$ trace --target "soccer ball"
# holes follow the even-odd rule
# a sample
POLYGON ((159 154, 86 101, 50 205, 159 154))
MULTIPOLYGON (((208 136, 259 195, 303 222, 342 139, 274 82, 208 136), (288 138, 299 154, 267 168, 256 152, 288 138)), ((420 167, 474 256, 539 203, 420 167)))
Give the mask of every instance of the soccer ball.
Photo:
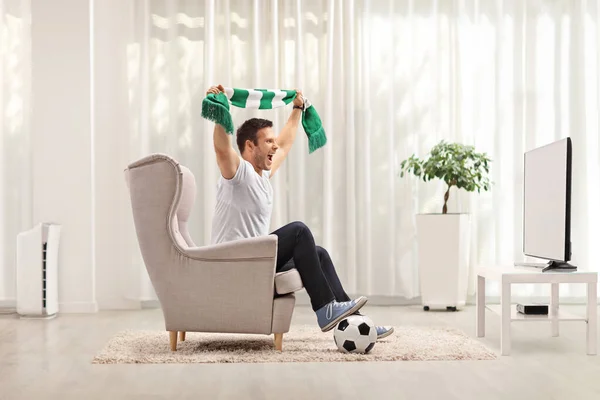
POLYGON ((334 330, 334 341, 340 351, 344 353, 367 353, 371 351, 374 346, 377 339, 377 335, 376 328, 373 322, 369 317, 361 315, 351 315, 338 323, 334 330))

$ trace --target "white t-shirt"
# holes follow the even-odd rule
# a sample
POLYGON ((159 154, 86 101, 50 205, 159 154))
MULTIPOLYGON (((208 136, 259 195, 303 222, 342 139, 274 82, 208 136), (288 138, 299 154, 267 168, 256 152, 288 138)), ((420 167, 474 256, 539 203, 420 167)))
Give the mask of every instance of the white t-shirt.
POLYGON ((257 173, 250 162, 241 159, 236 173, 232 179, 226 179, 220 175, 217 185, 216 204, 212 225, 211 242, 215 244, 240 239, 267 235, 269 232, 273 200, 273 189, 269 180, 270 171, 263 171, 262 177, 257 173))

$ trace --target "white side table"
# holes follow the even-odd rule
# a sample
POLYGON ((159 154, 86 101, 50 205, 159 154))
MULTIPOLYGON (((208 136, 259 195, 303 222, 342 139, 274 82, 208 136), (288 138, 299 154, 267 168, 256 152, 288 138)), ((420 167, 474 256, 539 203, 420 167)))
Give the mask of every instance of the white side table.
POLYGON ((515 321, 551 321, 551 330, 552 336, 559 336, 559 321, 587 321, 587 355, 596 355, 597 347, 597 286, 598 276, 597 272, 543 272, 539 269, 528 267, 500 266, 485 266, 477 268, 476 325, 477 338, 485 336, 485 309, 488 308, 501 316, 501 355, 509 355, 511 348, 511 337, 510 324, 515 321), (532 283, 551 284, 551 301, 548 315, 526 315, 518 313, 515 307, 511 307, 511 285, 515 283, 532 283), (587 309, 586 316, 573 315, 559 310, 559 283, 582 283, 587 284, 587 309), (486 279, 494 280, 501 282, 501 306, 493 305, 485 306, 485 285, 486 279))

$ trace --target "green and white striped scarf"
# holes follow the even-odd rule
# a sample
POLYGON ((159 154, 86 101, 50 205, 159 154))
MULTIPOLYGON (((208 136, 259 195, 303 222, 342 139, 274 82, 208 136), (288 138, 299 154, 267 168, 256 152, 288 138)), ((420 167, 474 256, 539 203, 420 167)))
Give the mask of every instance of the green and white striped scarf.
MULTIPOLYGON (((203 100, 202 107, 202 117, 222 125, 228 134, 233 134, 234 128, 233 123, 229 109, 230 104, 238 108, 255 109, 259 110, 279 108, 289 104, 296 98, 296 90, 262 89, 254 89, 224 88, 226 93, 210 94, 203 100)), ((327 141, 325 133, 319 116, 314 107, 305 97, 302 113, 302 124, 305 132, 308 138, 309 152, 310 153, 325 145, 327 141)))
POLYGON ((279 90, 257 89, 247 89, 225 88, 225 94, 232 105, 240 108, 255 109, 272 109, 284 106, 293 101, 296 96, 296 90, 279 90))

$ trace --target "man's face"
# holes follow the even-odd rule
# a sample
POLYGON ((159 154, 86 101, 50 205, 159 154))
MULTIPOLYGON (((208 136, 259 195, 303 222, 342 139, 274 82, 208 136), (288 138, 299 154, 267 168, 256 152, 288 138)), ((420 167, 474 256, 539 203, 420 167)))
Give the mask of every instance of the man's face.
POLYGON ((279 147, 276 142, 276 138, 271 127, 259 129, 257 136, 257 144, 255 147, 252 143, 252 157, 254 166, 263 170, 270 170, 272 165, 274 155, 279 147))

